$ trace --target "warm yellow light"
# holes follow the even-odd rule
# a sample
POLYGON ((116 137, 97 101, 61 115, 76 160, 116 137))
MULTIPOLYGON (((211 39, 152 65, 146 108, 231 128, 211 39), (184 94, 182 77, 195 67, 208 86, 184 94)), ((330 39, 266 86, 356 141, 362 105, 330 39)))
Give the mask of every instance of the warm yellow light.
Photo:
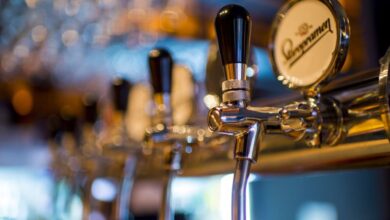
POLYGON ((75 30, 69 29, 71 30, 67 30, 63 32, 62 37, 62 42, 67 46, 71 46, 75 44, 79 39, 79 33, 75 30))
POLYGON ((26 3, 29 8, 35 8, 38 1, 39 0, 25 0, 26 3))
POLYGON ((23 115, 27 115, 32 111, 33 105, 33 98, 31 92, 26 89, 21 89, 14 93, 14 94, 12 98, 12 104, 15 111, 20 115, 25 116, 23 115))
POLYGON ((32 33, 31 33, 33 41, 36 42, 40 42, 44 41, 47 35, 47 29, 46 27, 42 25, 37 25, 39 26, 35 26, 32 30, 32 33))
POLYGON ((220 101, 218 96, 214 94, 206 94, 208 95, 204 96, 203 100, 208 109, 210 109, 217 106, 218 104, 219 106, 220 101))

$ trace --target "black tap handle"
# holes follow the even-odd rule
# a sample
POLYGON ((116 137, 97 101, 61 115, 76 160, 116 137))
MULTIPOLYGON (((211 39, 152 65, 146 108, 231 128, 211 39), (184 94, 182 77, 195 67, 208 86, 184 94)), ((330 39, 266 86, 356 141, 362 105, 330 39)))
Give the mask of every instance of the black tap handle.
POLYGON ((131 86, 130 82, 122 78, 117 78, 113 80, 112 85, 112 92, 114 104, 115 109, 122 112, 126 112, 128 103, 128 98, 131 86))
POLYGON ((240 63, 247 64, 248 62, 250 46, 251 26, 251 19, 249 14, 247 10, 241 6, 232 4, 227 5, 220 9, 215 19, 215 26, 222 62, 224 66, 228 64, 236 63, 240 63))
POLYGON ((50 115, 46 120, 46 130, 47 138, 53 140, 58 141, 58 137, 61 132, 61 118, 56 114, 52 114, 54 115, 50 115))
POLYGON ((78 119, 76 114, 72 109, 70 106, 63 106, 61 109, 61 130, 64 132, 72 133, 74 136, 78 132, 78 128, 79 124, 78 123, 78 119))
POLYGON ((76 143, 75 147, 79 147, 80 145, 80 122, 76 112, 74 112, 72 107, 70 106, 63 106, 61 110, 61 131, 63 131, 63 132, 60 137, 60 141, 64 138, 64 134, 67 133, 71 135, 74 139, 76 143))
POLYGON ((85 123, 91 124, 92 125, 97 121, 98 117, 98 98, 94 96, 88 95, 84 98, 83 102, 84 108, 84 117, 85 123))
POLYGON ((172 74, 173 61, 169 52, 165 49, 157 48, 150 51, 149 56, 150 78, 153 89, 155 94, 162 93, 166 93, 171 94, 172 74))

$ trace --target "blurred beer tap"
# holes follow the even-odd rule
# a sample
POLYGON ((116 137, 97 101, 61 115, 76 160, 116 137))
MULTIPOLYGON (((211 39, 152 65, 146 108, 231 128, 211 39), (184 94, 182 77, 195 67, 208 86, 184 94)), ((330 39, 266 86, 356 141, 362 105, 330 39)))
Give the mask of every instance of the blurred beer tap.
POLYGON ((91 156, 97 153, 96 150, 96 143, 98 134, 98 130, 96 128, 96 123, 98 120, 98 98, 94 96, 90 95, 86 95, 83 99, 84 113, 84 117, 82 129, 81 147, 82 153, 85 156, 91 156))
POLYGON ((170 132, 169 128, 172 126, 171 95, 173 59, 168 51, 164 49, 153 49, 149 54, 150 79, 153 89, 153 99, 156 106, 156 111, 154 116, 152 119, 152 129, 147 129, 145 136, 145 140, 147 147, 157 147, 156 144, 163 144, 161 147, 166 149, 162 149, 164 164, 164 170, 167 172, 163 180, 163 191, 159 215, 159 220, 169 220, 174 219, 174 213, 171 207, 171 188, 173 179, 181 169, 181 153, 180 144, 174 140, 167 139, 170 132))
MULTIPOLYGON (((66 219, 71 218, 71 214, 75 212, 73 209, 72 202, 80 199, 80 183, 79 174, 81 167, 79 139, 79 121, 76 115, 70 106, 63 106, 61 110, 61 133, 59 139, 59 144, 57 161, 60 171, 60 177, 56 185, 55 208, 56 217, 59 219, 66 219)), ((78 211, 75 217, 80 217, 78 211)))
POLYGON ((129 219, 130 202, 132 189, 137 162, 140 151, 140 145, 135 141, 129 137, 126 122, 126 115, 128 104, 129 93, 131 88, 131 83, 122 78, 116 78, 112 81, 111 88, 112 99, 113 101, 112 122, 100 133, 97 143, 97 153, 95 161, 96 168, 93 173, 92 193, 93 206, 102 214, 108 218, 113 219, 129 219), (115 193, 112 198, 103 198, 99 195, 93 193, 100 193, 93 189, 93 188, 102 183, 108 183, 115 193))
POLYGON ((58 171, 58 159, 60 158, 59 151, 59 141, 61 130, 61 123, 60 118, 58 115, 54 114, 49 116, 46 120, 47 134, 47 138, 50 155, 51 159, 51 163, 50 166, 53 171, 54 177, 57 178, 59 177, 58 171))
POLYGON ((173 123, 172 116, 171 96, 172 88, 172 70, 174 63, 170 54, 166 49, 153 49, 149 54, 150 79, 153 89, 153 97, 156 111, 152 120, 152 127, 146 129, 144 139, 144 152, 146 156, 149 154, 154 158, 162 158, 163 163, 163 167, 165 174, 163 178, 163 192, 159 215, 159 219, 164 220, 169 220, 174 219, 174 212, 171 206, 171 189, 173 179, 179 174, 185 173, 185 167, 184 162, 196 158, 197 154, 209 150, 213 150, 213 147, 219 148, 223 145, 226 138, 219 140, 217 135, 213 135, 204 128, 192 125, 177 125, 173 123))
POLYGON ((82 219, 89 219, 91 212, 91 188, 93 181, 93 165, 94 161, 98 159, 99 151, 98 153, 96 145, 97 143, 98 131, 96 128, 96 123, 98 120, 98 98, 94 96, 90 95, 86 95, 83 99, 84 115, 81 133, 80 148, 80 157, 81 168, 79 172, 80 179, 81 199, 83 210, 82 219))
MULTIPOLYGON (((124 79, 117 78, 113 83, 113 95, 114 103, 116 111, 115 116, 118 117, 121 122, 121 126, 120 127, 121 131, 119 133, 122 141, 120 141, 123 150, 126 154, 126 158, 124 158, 123 165, 122 175, 123 175, 120 188, 120 194, 118 198, 118 203, 116 211, 116 218, 121 219, 128 219, 130 214, 129 212, 132 190, 134 182, 135 174, 136 170, 137 162, 140 152, 140 144, 129 137, 127 129, 125 117, 128 107, 128 103, 129 95, 131 87, 130 83, 124 79)), ((118 145, 118 142, 115 144, 118 145)))
POLYGON ((54 185, 52 203, 53 203, 52 210, 54 217, 60 219, 62 215, 66 212, 65 207, 63 201, 68 196, 68 192, 64 192, 63 188, 68 186, 65 179, 65 175, 67 175, 65 163, 63 159, 64 154, 60 144, 61 140, 62 127, 61 124, 61 118, 57 115, 52 115, 47 118, 47 124, 48 144, 51 160, 50 165, 50 169, 52 173, 54 185))
POLYGON ((172 125, 172 108, 171 104, 172 82, 172 78, 173 60, 170 54, 167 50, 163 49, 155 49, 149 52, 149 57, 150 79, 153 89, 153 99, 155 103, 156 107, 156 113, 152 120, 153 120, 153 124, 161 125, 167 127, 172 125))

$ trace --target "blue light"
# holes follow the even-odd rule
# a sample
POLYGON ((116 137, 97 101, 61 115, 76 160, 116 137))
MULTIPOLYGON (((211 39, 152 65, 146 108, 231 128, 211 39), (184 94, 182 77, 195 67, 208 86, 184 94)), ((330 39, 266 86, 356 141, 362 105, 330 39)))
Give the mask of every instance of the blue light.
POLYGON ((92 192, 92 196, 96 199, 100 201, 109 202, 114 200, 117 194, 117 186, 115 181, 111 179, 105 178, 98 178, 93 181, 91 190, 92 192))
POLYGON ((195 80, 200 81, 204 80, 205 76, 206 67, 209 42, 208 41, 194 40, 182 40, 171 38, 167 38, 158 40, 155 45, 145 45, 147 46, 129 48, 122 44, 113 45, 107 49, 105 58, 110 61, 110 65, 113 71, 111 74, 122 76, 133 82, 147 81, 149 69, 147 61, 148 54, 151 49, 155 47, 160 47, 168 49, 171 53, 176 64, 185 65, 192 71, 195 80))
POLYGON ((164 47, 171 51, 174 59, 176 63, 180 64, 185 65, 192 71, 194 78, 198 81, 203 81, 205 78, 206 66, 207 62, 208 52, 210 42, 202 40, 182 40, 171 38, 167 38, 159 41, 156 44, 157 47, 164 47))
POLYGON ((253 47, 253 50, 255 58, 255 63, 259 68, 259 72, 258 77, 265 78, 263 77, 270 78, 275 78, 274 74, 273 76, 273 71, 271 63, 266 50, 258 47, 253 47))
POLYGON ((314 220, 312 219, 319 220, 337 220, 337 211, 336 207, 332 204, 331 203, 319 202, 306 202, 300 209, 297 216, 297 220, 314 220))

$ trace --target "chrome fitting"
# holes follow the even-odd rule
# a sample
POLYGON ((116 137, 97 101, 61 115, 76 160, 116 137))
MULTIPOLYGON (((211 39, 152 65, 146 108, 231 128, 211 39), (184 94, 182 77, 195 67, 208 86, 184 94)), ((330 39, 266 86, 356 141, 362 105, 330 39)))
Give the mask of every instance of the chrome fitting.
POLYGON ((250 101, 250 95, 249 91, 241 90, 235 90, 231 91, 223 92, 222 99, 224 103, 228 102, 241 101, 250 101))
POLYGON ((223 90, 222 101, 224 102, 245 101, 250 101, 250 94, 249 89, 250 91, 250 85, 249 81, 245 80, 227 80, 222 83, 222 92, 223 90))
POLYGON ((165 153, 164 151, 165 169, 169 171, 174 171, 176 172, 181 170, 182 157, 181 152, 181 147, 176 148, 178 149, 168 149, 165 153))
POLYGON ((246 78, 246 71, 247 65, 243 63, 229 63, 224 66, 226 77, 226 79, 230 80, 234 79, 239 80, 245 80, 246 78))
POLYGON ((222 111, 221 107, 215 107, 209 111, 208 116, 208 126, 210 130, 214 132, 219 130, 218 129, 222 126, 223 121, 222 123, 221 119, 221 111, 222 111))
POLYGON ((250 160, 251 162, 255 162, 257 161, 259 146, 259 142, 261 142, 261 138, 263 137, 264 130, 263 125, 262 123, 254 122, 249 127, 248 125, 248 130, 236 136, 235 150, 234 155, 235 159, 242 160, 250 160))
POLYGON ((245 90, 249 91, 250 89, 250 82, 247 80, 226 80, 222 82, 222 91, 225 92, 231 90, 245 90))

